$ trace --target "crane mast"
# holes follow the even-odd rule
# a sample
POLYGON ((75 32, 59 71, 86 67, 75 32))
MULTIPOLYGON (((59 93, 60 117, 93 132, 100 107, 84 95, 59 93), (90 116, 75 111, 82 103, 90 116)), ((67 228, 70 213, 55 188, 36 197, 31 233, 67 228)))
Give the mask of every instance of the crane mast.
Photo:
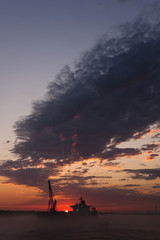
POLYGON ((56 212, 56 203, 57 203, 53 196, 52 191, 50 180, 48 180, 49 191, 49 195, 48 208, 50 212, 56 212))

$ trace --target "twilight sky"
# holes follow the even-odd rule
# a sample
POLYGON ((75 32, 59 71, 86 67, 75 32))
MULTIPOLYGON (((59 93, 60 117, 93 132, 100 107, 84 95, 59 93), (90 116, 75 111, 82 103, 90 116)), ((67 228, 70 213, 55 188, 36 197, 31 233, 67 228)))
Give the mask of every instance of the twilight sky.
POLYGON ((47 198, 48 192, 47 179, 50 178, 58 203, 58 208, 62 210, 69 209, 68 206, 78 200, 81 195, 90 203, 96 206, 98 210, 138 210, 159 208, 160 192, 159 136, 160 110, 160 24, 159 20, 160 8, 160 2, 151 0, 48 0, 20 1, 0 0, 0 50, 1 54, 0 63, 1 68, 0 75, 1 118, 0 155, 0 190, 2 198, 0 200, 0 209, 47 209, 47 198))

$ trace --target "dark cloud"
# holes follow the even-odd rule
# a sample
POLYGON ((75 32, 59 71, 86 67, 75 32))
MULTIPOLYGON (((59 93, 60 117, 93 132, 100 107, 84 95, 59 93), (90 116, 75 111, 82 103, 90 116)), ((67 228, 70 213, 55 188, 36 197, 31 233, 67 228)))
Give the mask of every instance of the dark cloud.
POLYGON ((160 154, 150 154, 148 158, 148 160, 154 160, 156 156, 157 157, 160 156, 158 155, 160 154))
POLYGON ((123 171, 130 173, 131 174, 133 175, 131 177, 134 179, 138 179, 151 180, 156 179, 160 177, 160 168, 156 168, 154 169, 133 169, 135 170, 131 169, 127 169, 123 171))
POLYGON ((154 144, 156 143, 152 144, 146 144, 142 146, 142 151, 145 151, 152 152, 153 150, 157 150, 159 148, 159 144, 154 144))
POLYGON ((42 159, 50 159, 63 160, 63 164, 67 164, 73 161, 77 161, 80 157, 85 158, 94 156, 104 158, 113 159, 118 155, 122 156, 139 154, 139 150, 135 149, 117 149, 114 145, 133 138, 138 138, 149 130, 150 125, 158 122, 160 118, 159 110, 160 104, 160 77, 159 62, 160 48, 159 43, 160 37, 158 24, 153 28, 144 23, 138 22, 124 26, 120 37, 107 40, 104 38, 80 59, 72 73, 68 66, 64 67, 53 83, 50 84, 46 100, 34 103, 32 114, 19 121, 15 125, 15 130, 18 141, 13 150, 13 152, 19 155, 22 159, 31 158, 37 163, 42 159), (110 144, 112 139, 112 148, 105 147, 110 144))
POLYGON ((88 169, 84 169, 82 170, 75 170, 74 169, 73 174, 84 174, 88 173, 88 169))
POLYGON ((60 190, 62 185, 63 187, 67 185, 73 184, 73 183, 78 185, 81 186, 93 185, 98 184, 99 181, 103 180, 107 180, 112 178, 112 176, 99 176, 89 175, 85 176, 85 175, 88 171, 88 169, 84 169, 81 171, 76 170, 67 175, 63 175, 59 178, 58 176, 60 172, 61 171, 56 168, 48 168, 50 167, 44 168, 41 167, 37 168, 30 168, 26 167, 22 168, 17 168, 16 163, 15 166, 13 161, 5 161, 7 162, 3 164, 0 169, 0 176, 4 176, 9 178, 2 183, 9 183, 25 185, 32 187, 37 187, 42 190, 43 190, 42 197, 44 192, 47 196, 48 194, 48 185, 47 187, 48 178, 51 174, 58 177, 53 180, 51 180, 54 186, 54 191, 55 189, 57 195, 60 190))
POLYGON ((82 165, 86 166, 88 164, 85 162, 83 162, 82 165))
POLYGON ((126 184, 128 185, 124 185, 124 187, 135 187, 140 186, 142 185, 136 184, 126 184))
POLYGON ((29 161, 24 161, 18 162, 20 161, 14 161, 8 160, 3 163, 0 168, 0 176, 8 177, 6 178, 3 183, 11 183, 21 185, 25 185, 31 187, 36 187, 45 192, 48 190, 47 186, 48 178, 52 173, 55 177, 60 171, 58 169, 54 168, 43 168, 39 166, 39 167, 34 168, 31 166, 30 165, 29 161))
POLYGON ((77 175, 77 172, 73 171, 75 172, 72 172, 72 175, 68 175, 62 176, 58 179, 56 180, 59 185, 60 182, 64 182, 65 180, 65 184, 63 185, 67 185, 71 182, 73 182, 79 184, 80 186, 83 185, 90 185, 92 183, 93 179, 95 183, 96 179, 97 181, 101 180, 110 179, 113 177, 111 176, 93 176, 95 175, 87 176, 83 176, 83 173, 80 175, 81 174, 77 175), (88 180, 91 181, 91 182, 87 183, 88 180))
POLYGON ((160 137, 160 133, 155 134, 152 138, 155 139, 159 139, 160 137))
POLYGON ((148 165, 141 163, 138 165, 145 167, 148 165))
POLYGON ((124 157, 137 155, 141 153, 141 151, 139 149, 135 148, 123 148, 109 147, 108 149, 98 156, 103 159, 108 159, 109 161, 114 160, 118 158, 124 157))
POLYGON ((153 186, 151 187, 153 188, 160 188, 160 185, 155 185, 153 186))
POLYGON ((153 160, 160 155, 157 153, 159 150, 159 144, 151 143, 153 144, 146 144, 142 146, 141 151, 143 152, 147 152, 149 154, 147 158, 147 160, 153 160))
POLYGON ((114 160, 114 162, 110 161, 104 162, 106 161, 101 161, 101 163, 99 165, 103 167, 117 167, 119 164, 119 162, 115 162, 114 160))
MULTIPOLYGON (((36 187, 40 190, 41 190, 45 193, 47 190, 48 189, 46 184, 48 179, 49 173, 50 171, 45 169, 41 169, 40 168, 36 169, 24 169, 12 170, 14 169, 6 170, 0 169, 0 175, 3 176, 7 177, 8 179, 3 181, 3 183, 11 183, 21 185, 25 185, 31 187, 36 187)), ((42 198, 43 195, 44 194, 40 194, 42 198)))
MULTIPOLYGON (((48 176, 57 174, 56 169, 59 167, 89 158, 96 157, 110 161, 119 158, 127 156, 134 156, 140 154, 142 150, 131 148, 117 148, 118 144, 131 139, 135 139, 139 138, 149 131, 151 125, 159 123, 160 115, 160 24, 150 25, 140 18, 132 23, 124 24, 119 27, 119 36, 108 39, 105 34, 90 51, 85 53, 75 65, 73 71, 67 65, 62 69, 55 79, 48 87, 48 91, 45 99, 34 103, 32 113, 16 122, 14 127, 17 139, 13 151, 20 158, 13 162, 9 161, 2 164, 0 174, 8 177, 12 179, 11 181, 21 184, 42 186, 44 181, 48 176), (44 167, 35 168, 43 163, 44 167)), ((155 173, 146 173, 148 177, 142 172, 131 172, 133 170, 127 170, 134 174, 134 177, 148 179, 157 177, 155 173)), ((144 146, 145 150, 150 146, 144 146)))

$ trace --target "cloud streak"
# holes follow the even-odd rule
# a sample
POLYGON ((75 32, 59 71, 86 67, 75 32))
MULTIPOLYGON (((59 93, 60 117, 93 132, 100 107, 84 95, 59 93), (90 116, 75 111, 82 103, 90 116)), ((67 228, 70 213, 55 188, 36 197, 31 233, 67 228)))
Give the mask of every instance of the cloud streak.
POLYGON ((156 169, 135 169, 137 170, 131 169, 127 169, 123 171, 125 171, 131 174, 132 174, 132 178, 135 179, 149 180, 153 180, 156 179, 160 177, 160 169, 158 168, 154 168, 156 169))

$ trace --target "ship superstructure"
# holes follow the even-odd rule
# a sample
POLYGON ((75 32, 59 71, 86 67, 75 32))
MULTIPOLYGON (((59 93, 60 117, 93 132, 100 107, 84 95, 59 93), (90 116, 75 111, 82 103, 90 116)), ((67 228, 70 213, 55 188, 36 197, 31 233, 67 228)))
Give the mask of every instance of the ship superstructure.
POLYGON ((79 215, 88 215, 92 213, 92 211, 90 211, 91 205, 86 205, 85 200, 82 199, 82 197, 80 197, 80 203, 76 203, 75 205, 71 205, 69 206, 73 209, 73 213, 79 215))

